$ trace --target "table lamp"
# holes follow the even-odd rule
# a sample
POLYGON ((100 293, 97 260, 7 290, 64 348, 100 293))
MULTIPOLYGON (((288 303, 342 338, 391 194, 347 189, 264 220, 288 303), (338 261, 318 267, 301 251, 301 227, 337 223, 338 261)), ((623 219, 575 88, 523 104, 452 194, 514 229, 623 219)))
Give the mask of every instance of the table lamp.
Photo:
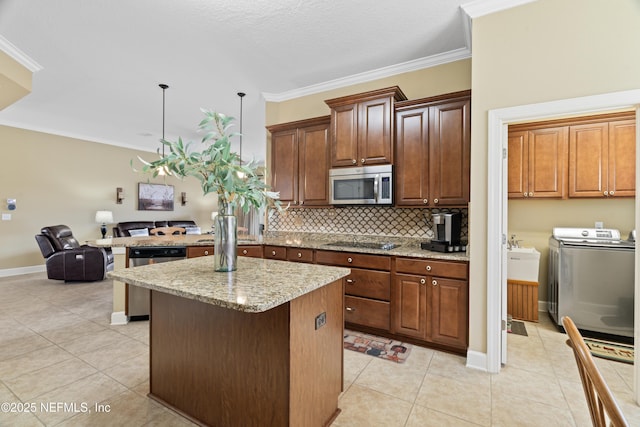
POLYGON ((96 223, 101 223, 100 230, 102 234, 102 239, 105 239, 107 228, 106 223, 114 223, 113 217, 113 213, 110 211, 97 211, 95 217, 96 223))

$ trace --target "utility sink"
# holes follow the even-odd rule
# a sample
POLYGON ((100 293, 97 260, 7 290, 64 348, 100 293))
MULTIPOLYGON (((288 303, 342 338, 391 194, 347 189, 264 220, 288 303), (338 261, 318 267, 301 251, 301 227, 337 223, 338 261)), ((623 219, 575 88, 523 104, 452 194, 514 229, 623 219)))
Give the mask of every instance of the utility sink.
POLYGON ((528 248, 519 247, 515 248, 511 248, 507 250, 507 278, 510 280, 517 280, 533 282, 538 282, 539 268, 540 252, 533 248, 528 248))

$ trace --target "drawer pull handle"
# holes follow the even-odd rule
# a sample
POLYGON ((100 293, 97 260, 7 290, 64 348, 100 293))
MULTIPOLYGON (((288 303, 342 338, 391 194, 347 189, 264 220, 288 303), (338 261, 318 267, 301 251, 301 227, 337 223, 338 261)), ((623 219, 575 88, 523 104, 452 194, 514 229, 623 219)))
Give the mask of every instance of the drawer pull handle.
POLYGON ((276 255, 276 251, 272 251, 272 256, 275 256, 276 255))
POLYGON ((348 257, 347 260, 350 264, 351 263, 353 262, 353 259, 350 257, 348 257))
POLYGON ((242 253, 243 253, 245 256, 248 252, 245 248, 242 253))
POLYGON ((427 265, 426 268, 427 271, 431 271, 432 269, 433 268, 429 265, 427 265))
POLYGON ((350 312, 354 312, 356 311, 355 308, 350 307, 346 307, 346 311, 350 312))
POLYGON ((209 255, 208 251, 206 250, 205 249, 204 254, 205 256, 209 255))
POLYGON ((346 283, 350 284, 354 284, 355 282, 355 280, 351 279, 346 279, 346 283))
POLYGON ((420 278, 420 284, 424 284, 423 285, 426 283, 426 279, 422 278, 421 280, 420 278))
POLYGON ((434 204, 438 204, 439 202, 439 200, 440 199, 436 198, 433 200, 434 204))
POLYGON ((299 251, 297 254, 298 259, 299 258, 303 257, 302 256, 302 255, 299 251))
POLYGON ((437 286, 437 284, 438 284, 436 280, 432 280, 432 284, 433 286, 437 286))

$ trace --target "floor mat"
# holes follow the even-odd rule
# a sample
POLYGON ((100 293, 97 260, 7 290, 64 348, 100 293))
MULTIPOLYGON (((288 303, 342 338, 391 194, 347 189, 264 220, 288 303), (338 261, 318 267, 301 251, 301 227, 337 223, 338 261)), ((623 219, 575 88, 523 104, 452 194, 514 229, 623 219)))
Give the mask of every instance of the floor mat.
POLYGON ((583 339, 585 343, 590 350, 593 356, 626 363, 633 364, 634 362, 634 346, 632 345, 611 342, 607 341, 584 337, 583 339))
POLYGON ((413 345, 386 338, 349 330, 344 330, 344 348, 350 350, 399 363, 403 363, 407 360, 413 345))
POLYGON ((524 322, 513 320, 511 320, 507 325, 507 332, 519 335, 528 336, 528 334, 524 322))

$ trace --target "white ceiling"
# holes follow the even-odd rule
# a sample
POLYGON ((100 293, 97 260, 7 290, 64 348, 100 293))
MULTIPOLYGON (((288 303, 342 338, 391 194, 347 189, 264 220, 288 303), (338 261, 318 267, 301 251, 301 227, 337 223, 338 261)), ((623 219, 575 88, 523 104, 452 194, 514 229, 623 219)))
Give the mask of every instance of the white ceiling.
POLYGON ((243 157, 264 159, 264 97, 278 100, 377 77, 428 62, 430 58, 470 56, 465 29, 465 15, 459 7, 465 0, 342 0, 0 0, 0 36, 42 67, 34 75, 32 93, 0 112, 0 124, 20 127, 155 152, 162 134, 162 92, 158 83, 167 83, 165 135, 167 139, 184 138, 198 141, 195 129, 201 117, 200 107, 208 108, 239 117, 241 101, 236 92, 246 92, 243 102, 243 157))

